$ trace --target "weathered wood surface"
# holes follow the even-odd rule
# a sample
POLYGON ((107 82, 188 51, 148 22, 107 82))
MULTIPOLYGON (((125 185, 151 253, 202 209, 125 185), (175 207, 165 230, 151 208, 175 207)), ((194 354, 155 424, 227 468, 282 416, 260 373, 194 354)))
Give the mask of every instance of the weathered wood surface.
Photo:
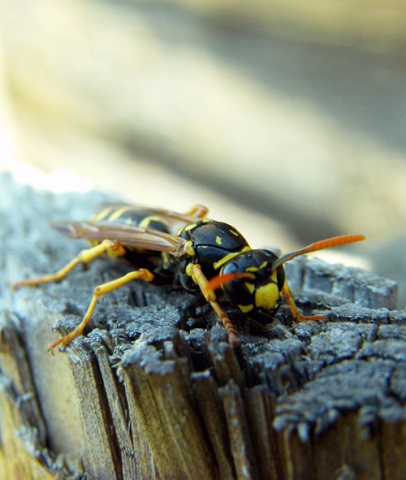
POLYGON ((49 220, 85 218, 107 198, 99 193, 56 196, 14 184, 9 177, 0 177, 2 331, 0 357, 0 436, 0 478, 92 478, 105 479, 162 478, 377 479, 404 478, 406 438, 406 312, 396 310, 396 284, 361 270, 301 258, 287 265, 287 273, 299 304, 305 311, 313 309, 328 310, 328 322, 294 325, 285 307, 268 329, 250 321, 241 324, 242 346, 234 349, 225 342, 226 334, 209 307, 181 290, 162 288, 136 282, 106 296, 97 308, 90 329, 70 347, 52 357, 44 348, 58 334, 51 329, 56 323, 58 333, 76 326, 88 305, 93 287, 122 273, 127 267, 100 258, 87 271, 79 268, 61 283, 10 293, 10 283, 22 277, 48 272, 68 261, 82 246, 66 239, 49 229, 49 220))

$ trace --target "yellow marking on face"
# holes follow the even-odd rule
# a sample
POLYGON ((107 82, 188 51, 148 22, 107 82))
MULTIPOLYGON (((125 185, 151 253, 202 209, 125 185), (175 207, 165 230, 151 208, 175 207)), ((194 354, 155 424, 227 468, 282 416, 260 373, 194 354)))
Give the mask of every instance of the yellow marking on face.
POLYGON ((239 232, 236 231, 231 229, 230 227, 229 232, 235 236, 239 236, 239 232))
POLYGON ((222 243, 221 237, 220 236, 216 236, 216 240, 215 238, 216 244, 221 245, 222 243))
POLYGON ((248 282, 244 282, 244 284, 248 291, 252 294, 254 292, 255 288, 255 287, 254 283, 248 282))
POLYGON ((243 313, 247 313, 254 309, 254 305, 252 304, 248 305, 237 305, 241 312, 243 313))
POLYGON ((265 260, 259 267, 249 267, 245 269, 245 271, 250 272, 256 272, 264 268, 268 265, 268 261, 265 260))
POLYGON ((241 253, 250 251, 252 249, 248 246, 247 246, 242 249, 242 250, 238 252, 234 252, 224 256, 223 258, 218 261, 213 263, 213 268, 216 269, 221 268, 222 266, 233 258, 241 253))
POLYGON ((280 293, 277 284, 272 282, 262 286, 256 289, 255 294, 255 306, 258 308, 262 308, 266 310, 272 310, 276 305, 280 297, 280 293))
POLYGON ((111 214, 108 218, 109 221, 113 221, 119 218, 125 213, 130 210, 134 207, 126 205, 128 206, 124 206, 111 213, 111 214))

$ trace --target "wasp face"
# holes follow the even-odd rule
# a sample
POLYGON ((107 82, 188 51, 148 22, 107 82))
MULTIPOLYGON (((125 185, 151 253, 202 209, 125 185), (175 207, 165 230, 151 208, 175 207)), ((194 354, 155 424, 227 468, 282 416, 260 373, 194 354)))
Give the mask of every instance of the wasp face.
POLYGON ((240 309, 244 313, 262 313, 275 314, 280 307, 281 299, 281 292, 285 279, 285 272, 282 266, 272 272, 272 265, 278 257, 273 252, 266 250, 253 250, 238 255, 224 265, 220 273, 220 277, 227 274, 248 274, 231 280, 221 285, 223 291, 229 301, 240 309))

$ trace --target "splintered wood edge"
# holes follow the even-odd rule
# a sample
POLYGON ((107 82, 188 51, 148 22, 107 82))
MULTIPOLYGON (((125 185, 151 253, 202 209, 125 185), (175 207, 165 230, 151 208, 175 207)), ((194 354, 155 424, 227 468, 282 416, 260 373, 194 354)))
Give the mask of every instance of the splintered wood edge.
MULTIPOLYGON (((235 350, 224 343, 224 329, 215 326, 209 331, 178 332, 173 325, 167 328, 159 327, 157 333, 143 333, 135 343, 121 339, 119 330, 110 332, 95 329, 66 350, 76 385, 83 439, 78 436, 78 444, 86 446, 81 453, 87 473, 103 478, 119 477, 152 478, 162 475, 172 479, 187 474, 212 476, 221 473, 222 478, 234 478, 245 470, 272 479, 291 477, 305 479, 328 468, 352 473, 352 465, 343 466, 341 462, 369 461, 370 454, 376 455, 375 434, 381 444, 383 472, 393 472, 405 465, 400 447, 406 444, 404 409, 370 423, 372 442, 363 441, 364 428, 359 427, 359 411, 349 402, 347 411, 331 417, 317 434, 313 426, 296 415, 279 416, 285 400, 312 379, 302 360, 306 345, 325 328, 319 325, 295 325, 290 331, 277 320, 271 330, 271 340, 244 335, 245 344, 235 350), (205 358, 203 371, 195 371, 192 357, 198 349, 205 358), (340 452, 333 463, 329 461, 330 449, 322 450, 325 439, 340 452), (352 432, 350 445, 342 435, 347 423, 352 432), (264 346, 272 347, 261 359, 257 356, 264 346), (258 384, 249 384, 255 379, 246 372, 254 369, 258 384), (391 463, 391 450, 395 453, 391 463), (251 358, 259 360, 254 365, 251 358)), ((373 339, 387 328, 387 338, 398 337, 403 346, 405 313, 389 311, 395 307, 396 284, 361 270, 302 258, 287 263, 286 270, 300 305, 328 304, 330 324, 345 331, 345 326, 366 322, 365 337, 373 339), (323 289, 329 293, 315 294, 313 289, 323 289)), ((3 336, 2 363, 9 361, 5 385, 16 387, 21 400, 3 395, 4 411, 21 412, 29 394, 36 403, 41 397, 36 390, 40 386, 33 379, 47 374, 40 366, 54 360, 42 350, 44 315, 51 326, 58 319, 68 317, 67 329, 78 314, 70 308, 70 315, 63 314, 67 306, 61 292, 82 281, 79 275, 59 285, 50 286, 43 290, 25 292, 16 302, 19 318, 9 325, 23 325, 21 346, 8 353, 4 352, 4 342, 9 345, 14 341, 3 336), (45 355, 34 371, 31 359, 32 349, 37 349, 36 356, 45 355), (41 331, 34 324, 28 328, 24 322, 41 322, 41 331)), ((40 414, 44 406, 38 403, 28 416, 21 417, 43 446, 44 421, 40 414)), ((64 476, 82 471, 80 466, 67 468, 42 446, 42 459, 46 459, 43 469, 64 476)), ((52 251, 65 250, 66 240, 51 236, 52 251)), ((75 420, 61 412, 58 424, 62 430, 75 420)), ((29 218, 36 228, 44 229, 42 219, 29 218)), ((36 248, 46 249, 47 245, 34 236, 36 248)), ((370 355, 387 355, 388 351, 378 349, 370 355)), ((19 271, 21 267, 17 259, 11 266, 19 271)), ((28 197, 39 199, 35 192, 27 192, 28 197)), ((289 323, 289 317, 282 311, 281 317, 289 323)), ((6 428, 12 433, 17 424, 6 428)), ((26 445, 39 446, 26 440, 26 445)), ((58 412, 59 404, 52 406, 58 412)), ((50 261, 51 270, 56 266, 50 261)))

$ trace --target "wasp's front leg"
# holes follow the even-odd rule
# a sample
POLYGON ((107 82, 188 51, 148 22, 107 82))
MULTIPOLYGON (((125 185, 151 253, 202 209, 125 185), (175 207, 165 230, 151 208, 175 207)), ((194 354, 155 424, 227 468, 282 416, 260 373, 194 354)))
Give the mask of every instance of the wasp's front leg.
POLYGON ((295 303, 289 286, 286 280, 282 289, 282 294, 285 298, 290 308, 293 318, 298 322, 312 321, 316 321, 325 320, 326 316, 322 314, 318 314, 310 316, 306 316, 302 314, 295 303))
POLYGON ((228 340, 230 344, 235 345, 239 345, 240 343, 238 335, 234 324, 228 316, 222 309, 218 303, 216 297, 215 292, 207 288, 208 286, 208 281, 203 273, 199 264, 194 264, 191 268, 192 277, 195 281, 199 287, 207 302, 209 302, 211 306, 220 319, 224 326, 228 335, 228 340))

